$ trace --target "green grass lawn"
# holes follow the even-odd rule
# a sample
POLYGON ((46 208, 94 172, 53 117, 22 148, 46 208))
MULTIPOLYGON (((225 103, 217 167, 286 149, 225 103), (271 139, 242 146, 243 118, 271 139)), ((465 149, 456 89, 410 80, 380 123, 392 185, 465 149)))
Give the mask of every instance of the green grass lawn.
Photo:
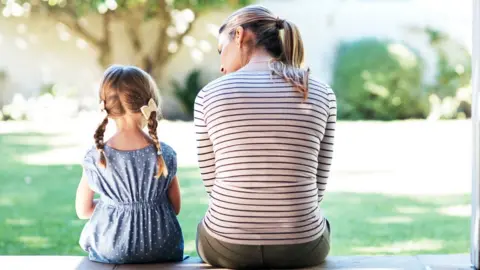
MULTIPOLYGON (((55 255, 81 255, 85 253, 78 247, 78 238, 85 222, 76 218, 74 207, 75 190, 81 174, 80 165, 48 165, 43 166, 26 164, 21 160, 24 155, 37 153, 54 149, 48 142, 48 135, 16 133, 0 136, 0 255, 25 255, 30 254, 55 255)), ((332 255, 365 254, 406 254, 429 253, 467 253, 469 248, 469 217, 464 215, 457 216, 442 212, 447 207, 469 205, 470 195, 423 197, 393 196, 384 194, 346 193, 327 193, 322 207, 332 226, 332 255)), ((178 174, 181 181, 183 204, 180 219, 184 234, 186 254, 195 255, 195 239, 196 225, 201 219, 206 209, 207 199, 196 168, 180 168, 178 174)))

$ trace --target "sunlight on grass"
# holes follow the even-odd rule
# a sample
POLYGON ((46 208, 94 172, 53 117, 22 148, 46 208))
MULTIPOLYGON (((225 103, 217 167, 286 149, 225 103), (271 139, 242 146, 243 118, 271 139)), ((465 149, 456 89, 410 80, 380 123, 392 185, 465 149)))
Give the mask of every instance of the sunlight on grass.
POLYGON ((74 213, 75 211, 75 206, 73 205, 73 201, 72 203, 63 205, 60 206, 60 205, 55 208, 55 212, 59 213, 63 213, 67 214, 74 213))
MULTIPOLYGON (((79 143, 69 144, 72 140, 52 134, 46 135, 35 133, 16 133, 0 135, 0 145, 2 152, 0 159, 0 171, 5 172, 0 175, 0 218, 0 232, 12 231, 13 233, 0 234, 0 255, 85 255, 78 245, 79 236, 86 221, 77 219, 74 206, 75 194, 81 172, 80 163, 85 151, 79 143)), ((435 252, 444 254, 468 252, 469 238, 468 229, 470 224, 465 207, 469 202, 470 194, 457 194, 450 196, 435 196, 393 195, 380 192, 361 193, 357 192, 341 192, 333 190, 326 194, 322 207, 332 224, 332 255, 375 254, 406 254, 435 252)), ((208 206, 208 199, 197 166, 187 167, 179 161, 178 175, 180 182, 182 197, 182 211, 179 218, 185 242, 185 254, 196 257, 195 241, 197 225, 203 217, 208 206)), ((373 173, 368 172, 363 176, 367 177, 373 173)), ((349 177, 357 177, 356 172, 349 177)))
POLYGON ((0 207, 3 206, 13 206, 14 204, 12 199, 8 198, 3 197, 5 198, 0 198, 0 207))
POLYGON ((84 226, 86 222, 87 221, 78 219, 76 220, 70 220, 70 225, 73 226, 79 226, 77 227, 84 226))
POLYGON ((27 136, 23 134, 12 136, 6 136, 2 138, 2 144, 12 145, 16 145, 20 146, 27 151, 14 151, 15 159, 24 164, 29 165, 43 165, 66 164, 77 164, 83 160, 81 160, 87 149, 83 148, 74 137, 66 135, 38 134, 34 134, 27 136), (38 149, 37 151, 28 151, 30 149, 38 149))
POLYGON ((82 148, 74 147, 70 147, 66 148, 58 148, 51 150, 36 153, 32 154, 23 155, 20 159, 22 163, 30 165, 59 165, 80 164, 82 161, 82 154, 86 153, 86 148, 82 153, 82 148))
POLYGON ((22 236, 18 238, 18 241, 29 247, 34 248, 45 248, 49 247, 49 242, 48 238, 44 237, 36 236, 22 236))
POLYGON ((445 215, 450 216, 466 217, 470 217, 471 215, 471 205, 456 205, 454 206, 444 207, 437 210, 437 212, 438 212, 445 215))
POLYGON ((187 253, 192 253, 196 252, 196 242, 195 240, 191 240, 189 241, 185 241, 184 252, 187 253))
POLYGON ((189 197, 182 199, 182 202, 186 204, 207 204, 208 206, 209 201, 208 197, 204 196, 200 197, 189 197))
POLYGON ((420 214, 425 213, 429 210, 427 208, 412 206, 408 207, 397 207, 396 210, 398 213, 407 214, 420 214))
POLYGON ((26 226, 34 224, 34 221, 30 219, 9 219, 7 218, 5 222, 8 225, 13 225, 26 226))
POLYGON ((424 239, 420 240, 400 242, 397 242, 391 245, 387 245, 375 247, 360 247, 353 249, 356 251, 362 253, 369 253, 367 254, 376 253, 392 253, 394 254, 402 252, 433 251, 440 250, 443 246, 443 241, 439 240, 424 239))
POLYGON ((198 179, 198 181, 201 181, 200 174, 198 170, 194 169, 189 169, 189 170, 184 172, 182 176, 191 179, 189 178, 194 179, 198 179))
POLYGON ((28 139, 24 136, 7 137, 3 143, 10 144, 17 144, 35 146, 41 146, 45 145, 56 146, 62 146, 67 145, 72 143, 72 139, 65 135, 50 135, 46 136, 44 133, 40 135, 36 135, 28 136, 28 139))
POLYGON ((410 217, 404 216, 393 216, 391 217, 385 217, 370 219, 368 219, 369 222, 377 224, 387 224, 410 223, 414 220, 410 217))

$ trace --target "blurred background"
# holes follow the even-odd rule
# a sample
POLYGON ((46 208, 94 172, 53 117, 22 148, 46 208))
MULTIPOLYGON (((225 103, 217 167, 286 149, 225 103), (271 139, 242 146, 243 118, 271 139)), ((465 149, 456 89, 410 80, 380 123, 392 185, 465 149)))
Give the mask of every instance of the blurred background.
MULTIPOLYGON (((75 190, 81 175, 81 162, 86 151, 93 143, 93 133, 101 119, 98 113, 98 85, 104 69, 113 63, 137 65, 150 73, 159 84, 164 118, 159 128, 159 137, 178 152, 183 203, 180 219, 184 234, 186 254, 195 255, 195 232, 208 204, 197 167, 192 115, 194 98, 203 85, 220 76, 216 37, 220 23, 235 9, 248 4, 261 4, 299 27, 305 44, 306 62, 314 76, 331 85, 337 95, 339 119, 333 168, 323 208, 333 227, 332 255, 369 254, 465 253, 469 250, 471 158, 471 129, 469 119, 471 112, 471 57, 472 9, 470 1, 444 0, 185 0, 98 0, 86 1, 58 0, 0 0, 0 254, 59 254, 84 255, 77 243, 84 223, 76 218, 74 207, 75 190)), ((113 125, 109 125, 106 135, 113 133, 113 125)))

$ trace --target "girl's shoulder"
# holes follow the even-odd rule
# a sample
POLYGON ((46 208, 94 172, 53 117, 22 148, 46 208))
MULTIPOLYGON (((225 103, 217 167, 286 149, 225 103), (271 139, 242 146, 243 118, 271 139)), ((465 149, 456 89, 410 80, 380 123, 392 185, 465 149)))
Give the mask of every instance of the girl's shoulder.
POLYGON ((171 180, 175 175, 176 177, 177 169, 177 155, 175 150, 169 145, 163 142, 161 142, 161 146, 162 150, 161 150, 163 158, 167 167, 169 176, 168 177, 168 181, 172 181, 171 180))
POLYGON ((95 146, 91 146, 91 147, 87 149, 83 158, 83 163, 84 167, 87 167, 94 166, 97 162, 99 158, 99 154, 95 146))
POLYGON ((161 150, 162 154, 165 159, 175 159, 176 161, 176 156, 177 156, 176 152, 171 146, 166 143, 162 142, 160 142, 161 146, 161 150))

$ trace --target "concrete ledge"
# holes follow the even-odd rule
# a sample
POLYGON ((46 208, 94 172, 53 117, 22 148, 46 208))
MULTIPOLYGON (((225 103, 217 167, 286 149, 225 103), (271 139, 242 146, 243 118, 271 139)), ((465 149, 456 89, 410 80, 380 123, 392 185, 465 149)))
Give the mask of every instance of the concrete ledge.
MULTIPOLYGON (((467 254, 455 254, 451 255, 428 255, 406 256, 335 256, 329 257, 323 265, 311 269, 413 269, 424 270, 471 269, 470 256, 467 254)), ((181 263, 173 264, 151 264, 119 265, 113 265, 90 262, 86 257, 76 256, 0 256, 0 269, 5 270, 55 269, 70 270, 129 270, 138 269, 143 270, 166 269, 217 269, 201 262, 199 258, 190 258, 181 263)))

